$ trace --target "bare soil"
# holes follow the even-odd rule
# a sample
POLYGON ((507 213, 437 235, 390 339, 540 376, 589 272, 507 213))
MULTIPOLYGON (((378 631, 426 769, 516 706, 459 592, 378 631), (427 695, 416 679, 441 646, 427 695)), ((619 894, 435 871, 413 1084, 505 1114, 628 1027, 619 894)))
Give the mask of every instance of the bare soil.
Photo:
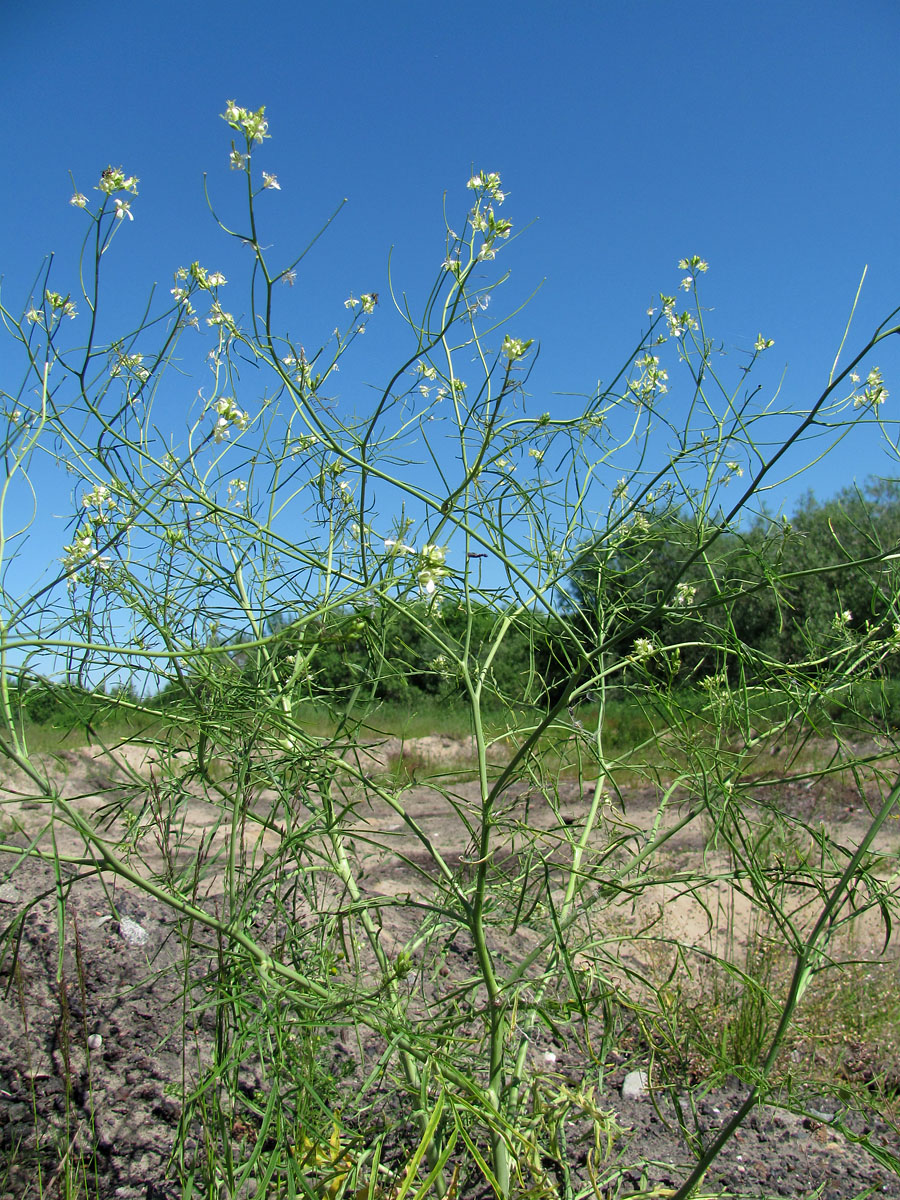
MULTIPOLYGON (((185 1027, 183 958, 172 912, 141 891, 99 881, 75 835, 61 826, 56 847, 64 858, 65 918, 60 926, 56 883, 50 868, 7 852, 0 854, 0 934, 7 937, 0 978, 0 1200, 64 1195, 63 1182, 77 1163, 82 1193, 98 1200, 172 1200, 183 1195, 170 1156, 181 1117, 185 1062, 204 1062, 215 1031, 215 1013, 194 1009, 185 1027)), ((710 1140, 748 1092, 736 1079, 715 1087, 688 1073, 677 1090, 655 1070, 637 1030, 626 1027, 601 1064, 588 1064, 581 1049, 544 1029, 535 1033, 529 1069, 549 1090, 592 1086, 617 1135, 601 1174, 621 1168, 619 1191, 596 1191, 601 1200, 646 1188, 677 1188, 695 1159, 679 1128, 673 1098, 694 1109, 695 1148, 710 1140), (638 1100, 621 1098, 624 1075, 637 1066, 649 1068, 650 1091, 638 1100)), ((760 1105, 709 1171, 702 1194, 848 1200, 866 1192, 900 1198, 900 1178, 890 1170, 889 1154, 900 1154, 895 1128, 874 1092, 871 1104, 845 1116, 860 1145, 838 1134, 829 1118, 843 1110, 832 1097, 805 1096, 805 1113, 760 1105)), ((436 789, 415 782, 416 772, 465 760, 467 746, 437 737, 371 749, 365 771, 405 770, 409 786, 403 799, 411 815, 429 830, 435 849, 452 867, 464 866, 472 850, 458 811, 436 789)), ((355 799, 366 896, 394 900, 421 895, 420 845, 403 821, 381 800, 360 794, 355 799)), ((663 881, 636 904, 620 906, 615 917, 624 929, 646 923, 648 910, 657 909, 671 939, 715 951, 724 932, 710 916, 725 897, 687 895, 663 881)), ((108 801, 109 765, 75 749, 57 763, 59 790, 90 817, 108 801)), ((509 810, 550 846, 560 820, 575 825, 584 811, 585 797, 574 782, 561 790, 556 810, 542 796, 521 791, 508 797, 509 810)), ((45 816, 22 779, 8 775, 0 799, 10 845, 23 845, 45 816)), ((833 787, 822 803, 821 820, 840 823, 850 841, 864 833, 866 812, 854 793, 833 787)), ((659 805, 652 789, 627 788, 627 818, 614 803, 605 820, 648 829, 659 805)), ((332 1068, 347 1079, 363 1068, 359 1052, 377 1051, 376 1043, 335 1031, 332 1068)), ((421 918, 417 907, 400 904, 384 908, 385 945, 403 945, 421 918)), ((215 825, 216 810, 198 797, 187 806, 183 852, 197 846, 215 825)), ((588 1125, 574 1121, 568 1144, 575 1190, 589 1188, 588 1125)), ((449 992, 469 972, 470 950, 454 943, 441 961, 440 979, 449 992)), ((668 846, 673 867, 703 851, 703 831, 691 830, 668 846)), ((816 799, 801 785, 781 798, 805 818, 817 818, 816 799)), ((514 959, 538 942, 539 931, 520 925, 506 951, 514 959)), ((133 747, 125 750, 136 777, 152 778, 152 767, 133 747)), ((751 919, 737 897, 736 936, 745 936, 751 919)), ((216 905, 221 881, 211 875, 202 902, 216 905)), ((384 1119, 396 1116, 402 1097, 383 1095, 384 1119)), ((881 932, 874 920, 863 934, 875 946, 881 932)), ((453 790, 464 799, 474 785, 461 783, 453 790)), ((472 1183, 466 1197, 484 1194, 472 1183)), ((516 854, 514 832, 507 851, 516 854)))

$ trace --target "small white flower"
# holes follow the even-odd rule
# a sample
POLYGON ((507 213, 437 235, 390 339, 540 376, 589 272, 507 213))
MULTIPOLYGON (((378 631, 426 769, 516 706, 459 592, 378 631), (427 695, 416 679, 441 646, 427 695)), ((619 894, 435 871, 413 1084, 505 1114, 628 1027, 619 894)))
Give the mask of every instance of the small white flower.
POLYGON ((76 192, 69 200, 70 205, 79 208, 85 208, 88 203, 87 197, 80 193, 76 192))
POLYGON ((25 314, 25 319, 31 324, 43 324, 43 313, 32 306, 25 314))
POLYGON ((348 299, 344 301, 344 307, 350 309, 355 309, 361 302, 351 294, 348 299))
POLYGON ((281 190, 280 184, 279 184, 275 175, 263 172, 263 189, 281 190))
POLYGON ((131 222, 135 219, 130 209, 130 203, 122 200, 116 197, 115 202, 115 218, 120 219, 127 217, 131 222))
POLYGON ((637 638, 634 643, 634 647, 633 656, 635 660, 642 661, 652 656, 655 652, 655 647, 652 641, 647 638, 637 638))
POLYGON ((760 332, 754 344, 754 349, 758 352, 762 352, 774 345, 774 339, 765 339, 760 332))
POLYGON ((219 272, 214 272, 207 275, 207 282, 210 287, 215 287, 227 285, 227 281, 223 274, 219 272))
POLYGON ((229 157, 230 170, 244 170, 249 159, 249 156, 240 152, 233 148, 229 157))

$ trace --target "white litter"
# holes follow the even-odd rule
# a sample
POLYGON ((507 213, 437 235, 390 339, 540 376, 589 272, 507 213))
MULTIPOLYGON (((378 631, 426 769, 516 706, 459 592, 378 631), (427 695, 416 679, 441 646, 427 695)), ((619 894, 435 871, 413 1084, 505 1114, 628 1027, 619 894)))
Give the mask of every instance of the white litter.
POLYGON ((147 943, 149 939, 149 933, 141 925, 129 918, 123 916, 119 923, 119 931, 124 940, 130 945, 135 946, 141 946, 147 943))

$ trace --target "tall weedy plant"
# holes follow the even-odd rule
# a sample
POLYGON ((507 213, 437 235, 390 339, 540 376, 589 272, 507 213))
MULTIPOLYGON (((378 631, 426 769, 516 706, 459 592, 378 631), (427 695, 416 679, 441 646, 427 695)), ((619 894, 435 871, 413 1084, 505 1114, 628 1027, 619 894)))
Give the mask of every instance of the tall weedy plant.
MULTIPOLYGON (((351 413, 329 400, 335 374, 383 303, 375 292, 348 297, 340 325, 317 349, 291 324, 302 256, 276 264, 257 222, 260 195, 280 187, 256 162, 269 131, 265 115, 227 102, 231 166, 246 190, 246 217, 224 233, 244 243, 251 261, 247 300, 234 303, 222 272, 196 263, 176 270, 168 304, 150 304, 138 327, 111 336, 101 277, 113 237, 127 231, 139 181, 119 168, 104 169, 94 194, 71 197, 88 222, 76 293, 53 291, 49 264, 22 319, 1 310, 23 365, 19 383, 4 383, 0 747, 43 809, 40 826, 2 846, 8 873, 35 859, 52 865, 64 898, 66 866, 142 889, 176 917, 183 947, 185 1014, 212 1005, 213 1043, 184 1073, 182 1126, 172 1159, 190 1195, 463 1196, 488 1186, 498 1197, 614 1194, 622 1170, 607 1161, 617 1128, 596 1091, 624 1014, 638 1012, 651 1051, 671 1026, 671 979, 718 955, 734 973, 746 959, 740 947, 676 941, 659 921, 622 922, 625 906, 726 888, 795 964, 786 989, 765 991, 769 1030, 756 1058, 725 1064, 747 1082, 747 1102, 711 1144, 682 1122, 694 1158, 675 1196, 689 1197, 751 1106, 772 1093, 779 1053, 807 986, 836 962, 836 933, 871 909, 894 910, 896 881, 881 869, 875 841, 897 798, 879 767, 896 749, 883 728, 865 759, 838 735, 824 761, 805 745, 827 701, 878 677, 900 644, 896 578, 888 546, 832 567, 869 573, 877 603, 865 621, 837 609, 833 627, 810 635, 807 657, 784 663, 749 639, 746 614, 788 585, 779 571, 780 522, 747 534, 754 501, 784 460, 814 436, 817 458, 861 420, 877 428, 886 390, 872 353, 897 327, 893 313, 804 409, 762 403, 747 379, 773 343, 760 335, 735 384, 727 382, 699 294, 707 264, 695 255, 679 263, 684 303, 663 294, 635 350, 578 411, 534 413, 525 392, 534 342, 495 314, 496 264, 512 232, 498 175, 475 173, 459 233, 447 227, 443 261, 422 310, 391 294, 408 327, 408 351, 374 400, 351 413), (50 758, 35 751, 23 696, 55 672, 88 690, 111 684, 138 732, 101 748, 116 777, 96 814, 64 796, 50 758), (415 774, 376 769, 383 690, 415 636, 415 663, 467 717, 472 769, 432 774, 426 806, 415 774), (880 791, 865 838, 851 846, 781 810, 779 787, 850 770, 862 795, 866 768, 880 791), (73 481, 71 531, 38 586, 23 587, 22 549, 45 528, 47 461, 64 466, 73 481), (641 706, 653 735, 625 751, 608 738, 613 701, 641 706), (583 1072, 561 1080, 538 1050, 549 1036, 580 1050, 583 1072), (356 1073, 335 1080, 327 1049, 336 1038, 355 1041, 356 1073), (778 859, 769 852, 773 827, 788 825, 812 850, 778 859), (207 372, 186 424, 175 401, 194 362, 207 372), (670 849, 688 828, 700 830, 708 853, 673 864, 670 849), (758 764, 773 739, 797 743, 790 764, 776 774, 758 764), (392 891, 371 886, 371 863, 393 862, 404 882, 392 891), (628 819, 635 784, 657 797, 649 823, 628 819), (212 815, 201 841, 186 836, 186 813, 201 802, 212 815), (452 849, 433 824, 436 801, 459 831, 452 849), (590 1132, 587 1159, 566 1142, 573 1119, 590 1132), (669 574, 649 588, 644 575, 667 547, 669 574), (386 1123, 372 1120, 373 1095, 391 1096, 386 1123), (322 665, 333 651, 348 655, 343 673, 322 665), (257 1063, 261 1087, 245 1087, 247 1062, 257 1063), (511 673, 510 646, 528 651, 511 673), (662 980, 651 966, 671 956, 662 980)), ((677 1098, 687 1083, 670 1061, 659 1083, 677 1098)))

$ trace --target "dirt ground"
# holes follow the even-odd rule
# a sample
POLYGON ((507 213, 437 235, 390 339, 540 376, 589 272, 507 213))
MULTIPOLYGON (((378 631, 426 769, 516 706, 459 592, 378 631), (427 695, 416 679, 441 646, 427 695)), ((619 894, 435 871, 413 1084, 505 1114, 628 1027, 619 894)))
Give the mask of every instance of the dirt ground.
MULTIPOLYGON (((202 1056, 215 1031, 213 1015, 205 1012, 190 1031, 190 1053, 185 1056, 180 1025, 184 988, 173 913, 139 890, 103 884, 78 860, 85 850, 70 831, 58 829, 58 850, 72 860, 66 866, 65 944, 60 946, 56 887, 49 867, 0 853, 0 934, 8 935, 0 973, 0 1200, 62 1195, 68 1166, 78 1162, 84 1194, 99 1200, 175 1200, 183 1195, 169 1158, 182 1112, 179 1098, 186 1058, 202 1056), (14 920, 24 904, 31 904, 24 923, 14 920)), ((879 1150, 900 1153, 897 1136, 875 1110, 848 1118, 848 1125, 872 1145, 875 1154, 839 1135, 828 1120, 840 1106, 824 1097, 817 1108, 807 1100, 807 1116, 767 1106, 757 1108, 706 1176, 703 1194, 848 1200, 864 1193, 900 1197, 900 1178, 878 1159, 879 1150)), ((613 1046, 599 1070, 545 1029, 533 1038, 531 1070, 551 1088, 597 1085, 597 1100, 620 1128, 603 1171, 644 1163, 625 1172, 621 1192, 595 1193, 602 1200, 645 1188, 676 1188, 694 1161, 676 1122, 670 1097, 650 1070, 650 1091, 635 1100, 621 1098, 625 1074, 641 1063, 630 1045, 613 1046)), ((376 800, 365 806, 357 852, 364 858, 366 895, 395 900, 421 885, 414 866, 420 846, 390 807, 376 800), (372 839, 390 850, 366 849, 372 839)), ((437 737, 402 748, 412 777, 405 798, 408 809, 433 837, 435 849, 453 866, 471 852, 457 813, 436 790, 414 782, 417 765, 455 761, 466 748, 437 737)), ((720 931, 710 925, 709 906, 663 883, 640 903, 660 908, 670 937, 714 950, 720 931)), ((59 764, 61 790, 88 816, 102 806, 110 769, 81 750, 67 752, 59 764)), ((695 1106, 699 1141, 713 1137, 747 1093, 737 1080, 710 1091, 701 1082, 685 1080, 685 1094, 695 1106)), ((508 798, 529 826, 551 838, 555 826, 578 822, 586 800, 574 782, 561 792, 559 812, 525 792, 508 798)), ((1 800, 8 845, 20 845, 44 818, 21 779, 7 775, 1 800)), ((825 820, 840 820, 850 840, 865 830, 864 811, 845 797, 832 795, 825 820)), ((403 905, 385 909, 385 945, 405 943, 419 918, 403 905)), ((569 1140, 575 1188, 589 1188, 586 1128, 574 1123, 569 1140)), ((198 799, 187 808, 186 845, 195 844, 214 823, 214 808, 198 799)), ((628 795, 628 822, 649 828, 659 800, 648 789, 628 795)), ((454 947, 441 968, 448 988, 465 968, 466 948, 454 947)), ((701 833, 691 831, 671 846, 673 856, 700 853, 701 833)), ((365 769, 377 772, 398 758, 395 746, 381 746, 365 769)), ((343 1073, 353 1071, 353 1039, 335 1039, 343 1073)), ((804 817, 815 816, 815 800, 799 785, 793 800, 804 817)), ((511 951, 521 955, 539 935, 523 925, 511 951)), ((131 749, 133 771, 151 778, 151 767, 131 749)), ((216 881, 211 878, 203 902, 217 904, 216 881)), ((623 910, 621 921, 641 922, 643 913, 623 910)), ((737 927, 751 918, 737 911, 737 927)))

